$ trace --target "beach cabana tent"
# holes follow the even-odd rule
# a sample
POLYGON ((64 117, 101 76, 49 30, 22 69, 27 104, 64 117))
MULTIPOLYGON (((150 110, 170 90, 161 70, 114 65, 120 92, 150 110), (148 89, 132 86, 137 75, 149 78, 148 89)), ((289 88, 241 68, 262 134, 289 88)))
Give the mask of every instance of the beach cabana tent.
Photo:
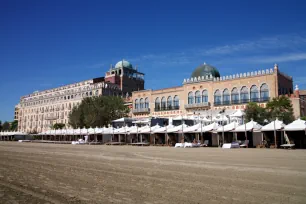
POLYGON ((285 125, 284 131, 285 129, 285 138, 288 144, 289 141, 291 144, 294 143, 296 148, 306 148, 306 121, 299 119, 298 119, 294 121, 286 126, 285 125), (287 137, 288 135, 288 139, 287 137))
POLYGON ((283 144, 283 133, 282 129, 283 130, 285 126, 284 122, 277 119, 274 121, 273 121, 266 125, 261 128, 261 130, 263 134, 262 141, 266 141, 268 145, 270 144, 274 144, 276 139, 277 146, 281 146, 279 145, 283 144), (275 136, 274 134, 274 130, 276 134, 275 136))
POLYGON ((298 119, 289 124, 285 127, 285 131, 305 131, 306 127, 306 121, 304 120, 298 119))
POLYGON ((224 138, 221 138, 225 141, 222 143, 230 143, 237 140, 236 139, 234 136, 234 133, 232 132, 235 128, 239 126, 239 124, 238 123, 234 121, 235 122, 231 122, 231 123, 224 126, 221 126, 215 131, 218 132, 219 136, 223 137, 222 136, 223 131, 224 133, 224 138))
POLYGON ((261 144, 262 140, 262 136, 260 131, 262 127, 261 125, 256 122, 252 120, 251 121, 245 124, 239 126, 232 131, 236 133, 236 137, 238 141, 245 140, 249 140, 249 146, 253 147, 258 145, 261 144), (246 133, 246 137, 245 135, 246 133))
POLYGON ((172 127, 176 127, 172 125, 167 125, 169 126, 160 127, 153 130, 153 132, 155 135, 153 141, 154 144, 166 144, 167 142, 167 138, 166 138, 168 130, 169 129, 174 128, 172 127))

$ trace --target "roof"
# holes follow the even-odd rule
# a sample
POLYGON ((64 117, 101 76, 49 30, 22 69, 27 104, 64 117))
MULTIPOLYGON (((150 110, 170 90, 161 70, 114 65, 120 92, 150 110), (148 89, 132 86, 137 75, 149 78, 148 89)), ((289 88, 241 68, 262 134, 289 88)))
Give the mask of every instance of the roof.
POLYGON ((285 131, 302 131, 306 129, 306 121, 299 119, 296 120, 289 124, 285 127, 285 131))
POLYGON ((199 66, 195 69, 194 70, 191 75, 192 78, 197 77, 207 76, 208 74, 208 76, 212 75, 214 77, 220 77, 220 74, 218 70, 214 67, 205 63, 199 66))
POLYGON ((274 131, 274 129, 276 130, 280 130, 284 128, 285 126, 285 124, 283 123, 284 122, 276 119, 277 120, 273 121, 270 123, 264 126, 263 126, 261 130, 264 131, 274 131))
POLYGON ((306 90, 299 90, 299 95, 306 95, 306 90))

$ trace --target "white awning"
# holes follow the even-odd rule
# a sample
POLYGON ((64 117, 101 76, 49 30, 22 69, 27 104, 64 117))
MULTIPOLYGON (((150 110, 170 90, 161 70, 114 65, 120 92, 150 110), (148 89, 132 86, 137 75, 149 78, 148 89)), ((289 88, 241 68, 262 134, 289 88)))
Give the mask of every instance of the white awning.
POLYGON ((285 128, 285 131, 305 131, 306 127, 306 121, 299 119, 296 120, 286 126, 285 126, 284 130, 285 128))
MULTIPOLYGON (((203 126, 202 128, 202 132, 208 132, 217 130, 221 125, 219 125, 219 124, 215 122, 206 126, 203 126)), ((199 133, 201 130, 198 129, 196 132, 199 133)))
POLYGON ((154 125, 156 126, 152 126, 150 129, 150 126, 144 126, 146 127, 138 131, 141 133, 146 134, 150 134, 150 130, 152 132, 157 129, 161 127, 158 125, 154 125))
POLYGON ((217 132, 224 132, 222 131, 227 132, 232 131, 237 127, 238 127, 239 124, 237 122, 233 122, 229 124, 224 126, 225 127, 220 126, 217 130, 217 132))
POLYGON ((243 117, 241 116, 245 115, 245 113, 239 109, 234 113, 229 116, 232 117, 243 117))
POLYGON ((158 128, 153 131, 155 133, 166 133, 167 130, 172 128, 176 126, 170 125, 166 126, 168 127, 162 127, 158 128))
POLYGON ((175 126, 174 126, 168 129, 167 127, 167 133, 181 133, 184 129, 188 127, 186 124, 181 124, 183 125, 175 126))
POLYGON ((251 121, 247 123, 239 126, 232 131, 235 132, 239 132, 259 130, 263 127, 261 125, 254 121, 251 121))
MULTIPOLYGON (((186 133, 192 133, 198 130, 201 131, 201 125, 199 122, 198 124, 185 128, 184 128, 183 132, 186 133)), ((202 128, 203 130, 203 127, 202 128)))
POLYGON ((284 121, 276 120, 274 121, 273 121, 270 123, 266 125, 261 128, 261 131, 274 131, 274 129, 276 130, 280 130, 284 128, 285 126, 286 125, 282 122, 284 121))

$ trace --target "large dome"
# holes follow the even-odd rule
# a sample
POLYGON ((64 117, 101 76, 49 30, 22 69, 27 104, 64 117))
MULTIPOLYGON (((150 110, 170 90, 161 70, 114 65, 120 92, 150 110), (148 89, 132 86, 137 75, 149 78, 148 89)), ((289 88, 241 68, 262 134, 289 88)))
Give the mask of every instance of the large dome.
POLYGON ((120 60, 122 61, 117 62, 115 66, 115 68, 128 68, 133 69, 133 67, 131 63, 125 60, 120 60))
POLYGON ((205 63, 203 64, 198 67, 193 71, 191 76, 192 78, 197 77, 207 76, 208 75, 209 77, 210 73, 213 77, 220 77, 220 74, 218 70, 214 67, 205 63))

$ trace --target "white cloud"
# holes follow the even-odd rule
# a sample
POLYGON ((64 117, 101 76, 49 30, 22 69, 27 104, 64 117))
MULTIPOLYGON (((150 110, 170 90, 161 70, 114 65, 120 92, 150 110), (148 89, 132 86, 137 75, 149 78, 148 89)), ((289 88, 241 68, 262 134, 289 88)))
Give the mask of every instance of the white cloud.
POLYGON ((257 56, 255 57, 242 59, 241 61, 259 63, 277 63, 284 62, 297 61, 306 60, 306 52, 304 53, 299 53, 283 54, 276 56, 257 56))
MULTIPOLYGON (((289 34, 285 35, 278 35, 270 37, 261 37, 257 39, 240 41, 239 42, 211 47, 192 48, 175 52, 161 53, 152 53, 126 58, 134 64, 146 64, 149 60, 151 64, 155 65, 170 66, 202 63, 205 61, 209 63, 215 62, 216 63, 257 63, 277 63, 281 62, 305 60, 306 46, 306 34, 301 35, 295 34, 289 34)), ((94 68, 100 67, 106 65, 103 63, 90 66, 94 68)))

